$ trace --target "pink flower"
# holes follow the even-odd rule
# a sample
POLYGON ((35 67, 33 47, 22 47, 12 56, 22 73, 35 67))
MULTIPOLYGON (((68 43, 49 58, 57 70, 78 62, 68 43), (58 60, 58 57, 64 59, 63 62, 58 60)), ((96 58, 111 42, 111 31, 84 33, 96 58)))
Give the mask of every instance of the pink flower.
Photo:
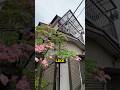
POLYGON ((100 69, 100 70, 96 72, 96 74, 94 78, 100 81, 102 81, 106 82, 106 79, 111 80, 111 78, 107 73, 106 75, 104 71, 100 69))
POLYGON ((78 56, 76 56, 75 59, 76 61, 80 61, 82 59, 78 56))
POLYGON ((35 52, 41 53, 42 52, 46 51, 47 50, 45 46, 46 45, 35 45, 35 52))
POLYGON ((28 52, 33 51, 34 51, 34 49, 31 45, 27 44, 13 44, 13 45, 9 47, 5 47, 5 45, 1 44, 0 45, 0 60, 6 60, 10 62, 15 62, 15 61, 20 59, 23 58, 28 58, 28 52))
POLYGON ((2 84, 6 86, 9 81, 8 77, 3 74, 0 75, 0 80, 2 84))
POLYGON ((48 62, 45 58, 41 63, 43 64, 46 69, 48 66, 48 62))

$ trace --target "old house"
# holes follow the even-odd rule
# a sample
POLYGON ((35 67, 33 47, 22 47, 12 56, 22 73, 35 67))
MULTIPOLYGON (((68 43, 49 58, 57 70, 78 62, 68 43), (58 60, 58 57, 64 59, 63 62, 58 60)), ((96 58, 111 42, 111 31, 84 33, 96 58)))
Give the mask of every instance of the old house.
MULTIPOLYGON (((46 90, 83 90, 85 89, 84 80, 84 65, 80 62, 68 59, 67 61, 66 59, 66 63, 62 63, 58 64, 55 63, 50 66, 44 73, 43 78, 46 79, 49 84, 48 85, 46 90)), ((56 28, 61 32, 62 32, 67 35, 68 41, 64 43, 64 48, 68 50, 73 51, 78 55, 85 55, 85 46, 84 42, 85 42, 83 38, 83 32, 84 32, 83 28, 80 24, 80 23, 76 18, 70 9, 63 17, 60 17, 56 15, 52 21, 51 21, 50 25, 51 27, 56 28)), ((41 24, 43 23, 39 23, 39 25, 41 24)))

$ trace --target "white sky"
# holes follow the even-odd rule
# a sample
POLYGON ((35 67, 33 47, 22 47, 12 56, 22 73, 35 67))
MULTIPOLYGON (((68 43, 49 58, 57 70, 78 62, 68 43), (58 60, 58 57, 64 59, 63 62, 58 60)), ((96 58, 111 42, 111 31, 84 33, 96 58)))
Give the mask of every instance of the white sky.
MULTIPOLYGON (((55 16, 56 14, 61 17, 70 9, 71 9, 73 13, 74 11, 80 3, 82 0, 35 0, 35 25, 36 25, 40 22, 46 23, 49 24, 55 16)), ((84 29, 85 27, 85 8, 79 17, 78 16, 78 21, 80 22, 84 29)), ((84 1, 78 10, 75 14, 76 18, 85 6, 85 0, 84 1)))

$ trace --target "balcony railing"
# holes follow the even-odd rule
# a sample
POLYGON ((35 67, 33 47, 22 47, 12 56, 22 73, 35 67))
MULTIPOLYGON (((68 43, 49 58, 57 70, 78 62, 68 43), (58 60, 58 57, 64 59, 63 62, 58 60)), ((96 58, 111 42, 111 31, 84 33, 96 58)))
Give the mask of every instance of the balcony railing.
POLYGON ((74 15, 70 9, 59 21, 58 23, 59 25, 59 30, 66 34, 67 34, 79 40, 83 43, 84 43, 83 34, 84 31, 83 28, 77 19, 74 15))
POLYGON ((86 19, 94 25, 94 26, 103 30, 107 33, 109 34, 107 35, 113 36, 111 37, 117 38, 116 35, 117 37, 116 32, 116 31, 115 29, 113 20, 110 18, 110 15, 111 11, 115 9, 116 7, 112 1, 110 0, 87 0, 86 3, 86 19), (108 15, 109 13, 109 17, 108 15))

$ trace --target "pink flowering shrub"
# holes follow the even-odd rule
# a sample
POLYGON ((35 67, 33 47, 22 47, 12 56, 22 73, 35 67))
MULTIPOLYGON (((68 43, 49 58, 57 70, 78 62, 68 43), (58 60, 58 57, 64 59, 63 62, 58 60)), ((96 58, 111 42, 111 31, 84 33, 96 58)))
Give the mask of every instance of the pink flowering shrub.
POLYGON ((81 57, 77 56, 74 58, 76 61, 81 61, 82 60, 81 57))
POLYGON ((31 46, 27 44, 14 44, 8 47, 2 44, 0 44, 1 48, 0 46, 0 61, 3 61, 14 62, 18 60, 23 58, 27 58, 29 54, 29 52, 33 52, 34 50, 35 49, 31 46))
POLYGON ((88 77, 90 76, 90 78, 92 74, 92 78, 101 82, 107 82, 107 80, 111 80, 111 79, 110 75, 105 72, 103 67, 97 67, 96 62, 94 60, 89 59, 85 60, 85 72, 86 70, 85 74, 87 78, 88 77))
POLYGON ((46 51, 47 50, 45 46, 46 45, 35 45, 35 52, 41 53, 42 52, 46 51))
POLYGON ((45 70, 48 66, 48 62, 46 58, 41 62, 45 68, 45 70))
POLYGON ((111 80, 111 77, 107 74, 101 69, 98 69, 94 75, 94 79, 101 81, 106 82, 106 80, 111 80))

